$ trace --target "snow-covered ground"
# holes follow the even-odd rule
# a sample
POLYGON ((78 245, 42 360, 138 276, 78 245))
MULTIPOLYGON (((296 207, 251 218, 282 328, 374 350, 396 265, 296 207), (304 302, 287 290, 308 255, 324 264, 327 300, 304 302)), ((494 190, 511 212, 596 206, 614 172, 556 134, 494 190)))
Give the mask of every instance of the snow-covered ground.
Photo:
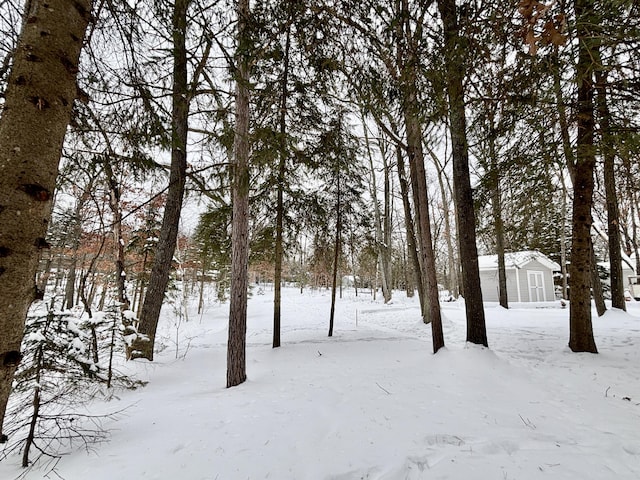
MULTIPOLYGON (((150 384, 145 388, 118 394, 118 399, 93 404, 92 413, 127 410, 104 425, 111 433, 109 442, 95 446, 94 451, 77 450, 62 458, 48 478, 75 480, 154 479, 189 480, 289 479, 380 480, 429 479, 481 480, 586 479, 640 479, 640 303, 629 303, 629 313, 610 311, 602 318, 594 317, 595 338, 601 354, 573 354, 567 348, 569 311, 556 303, 537 305, 516 304, 508 311, 491 304, 486 306, 489 349, 465 345, 464 306, 460 303, 443 303, 446 349, 433 356, 430 327, 420 323, 417 303, 397 291, 390 306, 350 290, 338 301, 334 337, 327 338, 330 295, 328 291, 299 293, 296 289, 284 289, 281 349, 271 349, 272 294, 267 287, 263 295, 254 294, 249 303, 247 364, 248 382, 236 388, 225 389, 228 305, 210 304, 201 317, 192 312, 176 331, 171 308, 164 310, 162 326, 166 347, 152 364, 139 360, 127 365, 150 384), (177 332, 181 339, 177 360, 174 342, 177 332)), ((22 474, 17 456, 0 462, 0 479, 12 479, 22 474)), ((48 470, 35 468, 26 475, 27 479, 43 478, 48 470)))

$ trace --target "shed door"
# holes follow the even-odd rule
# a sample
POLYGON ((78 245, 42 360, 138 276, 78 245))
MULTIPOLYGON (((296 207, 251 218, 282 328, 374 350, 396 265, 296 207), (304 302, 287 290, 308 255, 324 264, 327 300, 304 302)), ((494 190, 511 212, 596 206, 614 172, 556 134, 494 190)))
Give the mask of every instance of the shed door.
POLYGON ((530 301, 535 302, 539 302, 546 301, 545 295, 543 271, 528 271, 528 280, 530 297, 530 301))

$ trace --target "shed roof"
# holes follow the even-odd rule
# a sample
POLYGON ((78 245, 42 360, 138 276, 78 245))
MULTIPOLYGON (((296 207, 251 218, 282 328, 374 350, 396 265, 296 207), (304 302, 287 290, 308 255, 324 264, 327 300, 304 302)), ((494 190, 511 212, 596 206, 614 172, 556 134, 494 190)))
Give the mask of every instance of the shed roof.
MULTIPOLYGON (((537 251, 520 251, 518 252, 513 252, 505 253, 505 264, 506 268, 522 268, 532 261, 536 261, 553 271, 560 271, 561 269, 560 265, 550 259, 545 255, 537 251)), ((496 270, 498 267, 498 256, 495 255, 478 256, 479 270, 496 270)))

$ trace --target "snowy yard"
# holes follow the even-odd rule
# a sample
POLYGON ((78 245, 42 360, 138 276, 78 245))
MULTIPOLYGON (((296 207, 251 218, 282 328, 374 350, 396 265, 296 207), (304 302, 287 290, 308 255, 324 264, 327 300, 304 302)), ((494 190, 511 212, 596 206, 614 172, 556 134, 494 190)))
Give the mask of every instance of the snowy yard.
MULTIPOLYGON (((225 389, 228 305, 210 304, 201 318, 190 310, 190 321, 180 325, 181 358, 175 359, 173 312, 166 308, 161 326, 166 346, 153 365, 140 359, 127 365, 150 384, 143 389, 118 393, 118 399, 92 404, 93 414, 129 408, 118 419, 105 422, 111 440, 88 452, 79 449, 63 457, 50 477, 72 480, 155 479, 197 480, 284 479, 384 480, 425 479, 481 480, 586 479, 640 479, 640 303, 629 303, 629 314, 609 311, 603 318, 594 317, 594 332, 600 355, 574 354, 568 350, 568 310, 555 303, 533 306, 519 303, 507 311, 489 304, 486 311, 490 350, 465 345, 464 307, 459 303, 443 303, 446 349, 434 356, 431 352, 431 328, 420 323, 417 302, 396 291, 392 305, 373 302, 369 294, 355 298, 351 289, 338 301, 334 338, 327 338, 330 293, 284 289, 281 349, 271 349, 272 293, 267 287, 264 295, 254 295, 249 301, 247 365, 249 381, 234 389, 225 389)), ((12 479, 21 474, 18 457, 12 457, 0 463, 0 479, 12 479)), ((44 478, 47 468, 30 470, 25 479, 44 478)))

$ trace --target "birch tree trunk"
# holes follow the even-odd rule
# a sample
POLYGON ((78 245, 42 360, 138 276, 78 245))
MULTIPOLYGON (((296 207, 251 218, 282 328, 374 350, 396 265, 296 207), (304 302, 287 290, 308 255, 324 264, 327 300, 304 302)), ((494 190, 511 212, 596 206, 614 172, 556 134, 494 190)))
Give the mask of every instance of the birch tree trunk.
POLYGON ((35 276, 41 249, 48 247, 45 238, 64 137, 70 120, 73 103, 77 95, 76 79, 80 54, 86 29, 91 16, 92 3, 87 0, 69 2, 62 0, 49 0, 47 9, 39 2, 27 2, 27 9, 11 72, 8 78, 4 107, 0 119, 0 442, 6 441, 2 426, 15 370, 21 359, 20 347, 27 310, 37 294, 35 276))

